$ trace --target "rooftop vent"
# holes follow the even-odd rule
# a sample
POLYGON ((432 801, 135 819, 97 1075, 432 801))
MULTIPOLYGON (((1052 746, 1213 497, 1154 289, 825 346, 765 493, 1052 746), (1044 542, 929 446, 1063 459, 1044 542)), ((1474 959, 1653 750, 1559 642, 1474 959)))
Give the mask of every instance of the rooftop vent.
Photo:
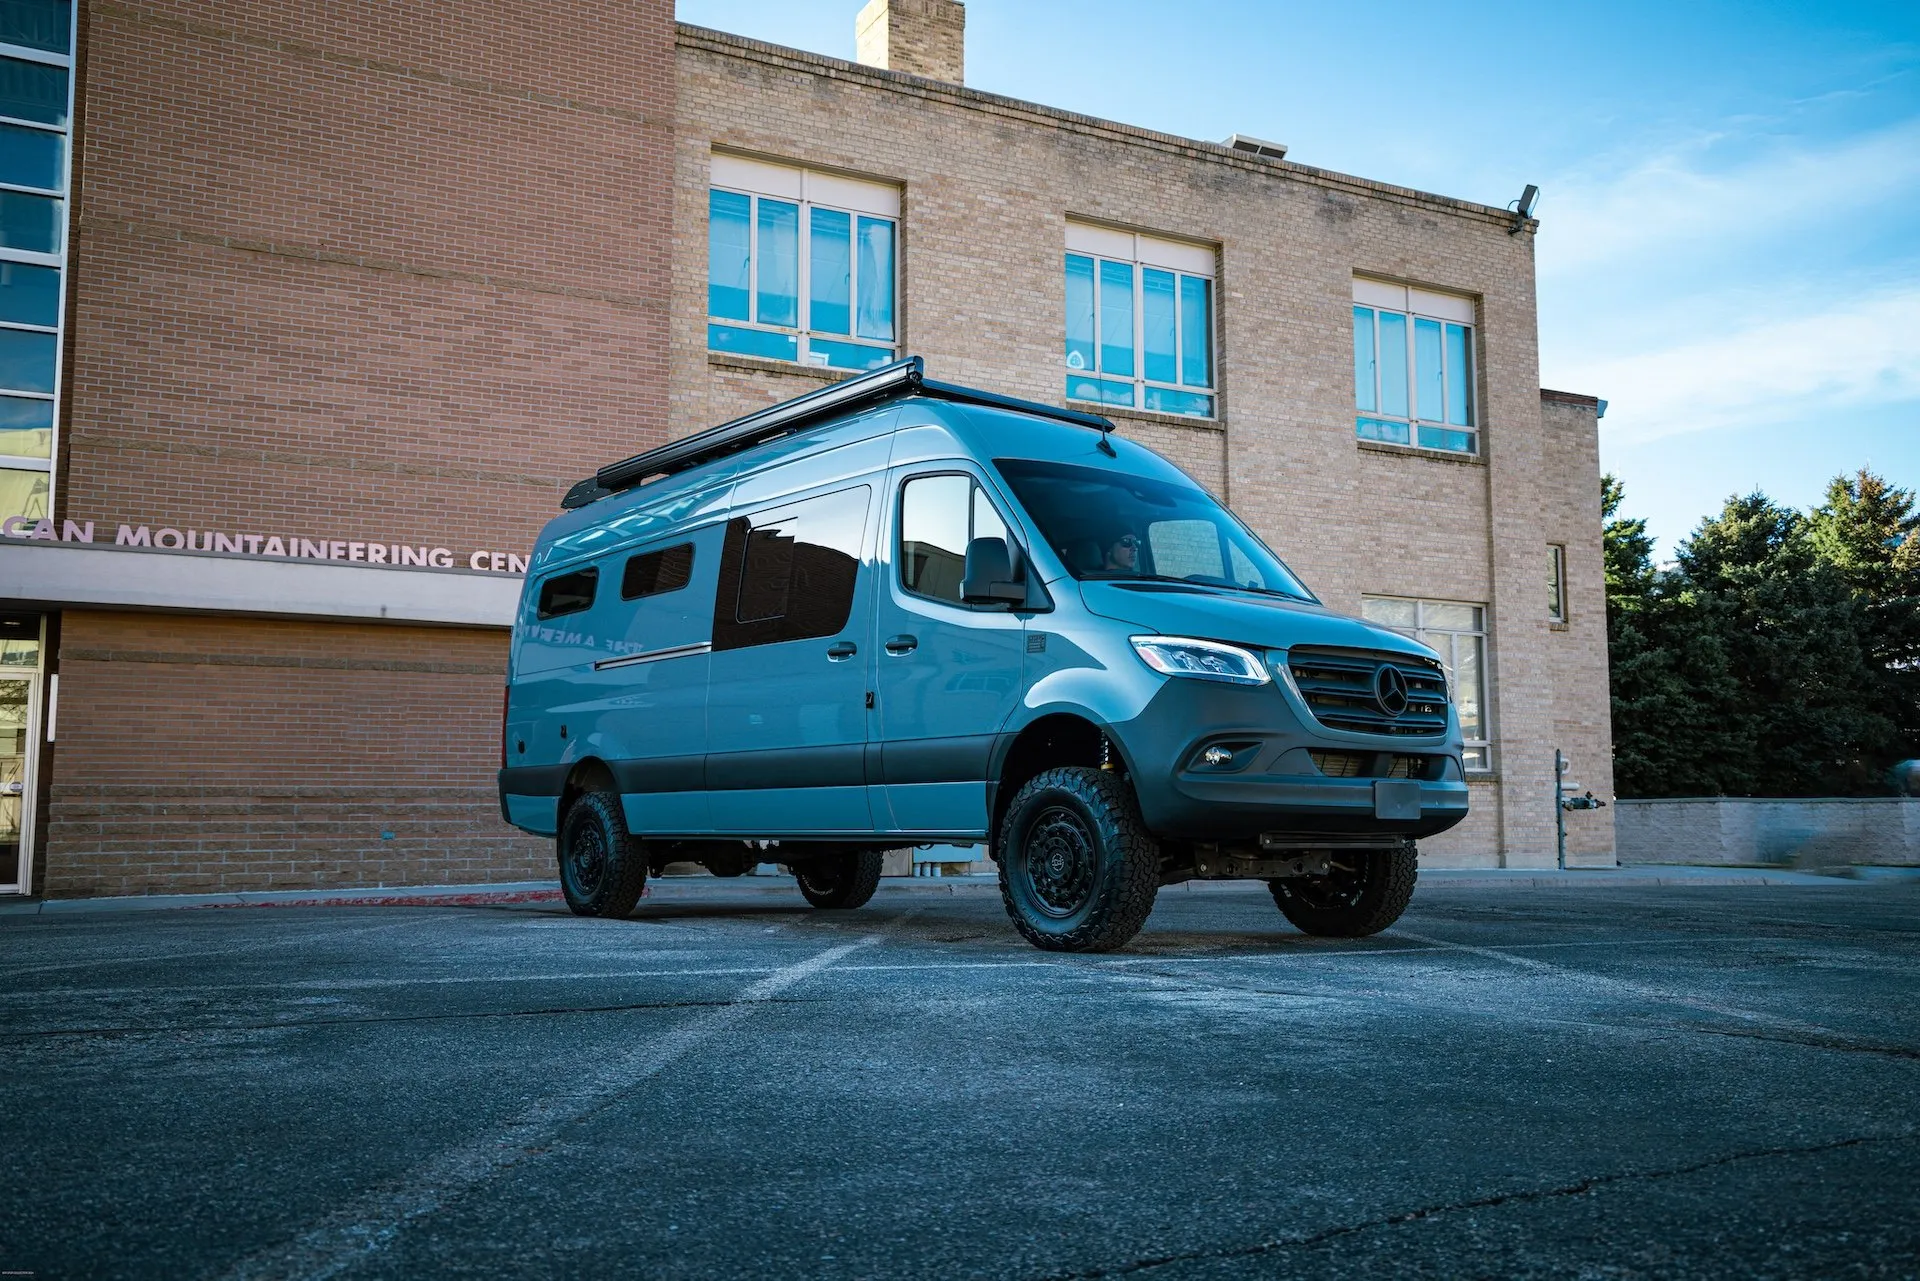
POLYGON ((1225 145, 1232 149, 1278 160, 1285 158, 1288 150, 1287 145, 1261 139, 1248 135, 1236 133, 1226 140, 1225 145))

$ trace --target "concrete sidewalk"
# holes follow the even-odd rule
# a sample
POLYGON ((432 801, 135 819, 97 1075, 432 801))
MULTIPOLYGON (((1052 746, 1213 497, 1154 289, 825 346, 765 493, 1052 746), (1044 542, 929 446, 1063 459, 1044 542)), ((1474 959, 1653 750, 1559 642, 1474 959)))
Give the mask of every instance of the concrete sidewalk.
MULTIPOLYGON (((534 881, 500 884, 303 890, 49 900, 22 898, 0 903, 0 916, 139 911, 194 908, 354 906, 508 906, 557 902, 562 898, 557 881, 534 881)), ((1677 866, 1587 869, 1422 869, 1418 882, 1423 891, 1470 887, 1515 889, 1620 888, 1707 886, 1833 887, 1859 880, 1920 882, 1920 868, 1865 867, 1849 869, 1849 876, 1832 876, 1766 868, 1677 866)), ((741 877, 677 876, 652 878, 646 889, 647 899, 723 901, 732 897, 797 897, 792 880, 786 876, 754 875, 741 877)), ((878 897, 975 894, 998 895, 997 877, 988 873, 949 877, 888 877, 881 884, 878 897)), ((1191 881, 1161 888, 1160 894, 1264 893, 1259 881, 1191 881)))

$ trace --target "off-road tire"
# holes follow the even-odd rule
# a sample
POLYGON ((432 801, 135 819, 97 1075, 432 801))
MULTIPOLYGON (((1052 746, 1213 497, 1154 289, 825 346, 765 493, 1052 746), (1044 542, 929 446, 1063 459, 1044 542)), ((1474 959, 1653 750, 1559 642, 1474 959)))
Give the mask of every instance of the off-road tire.
POLYGON ((1331 858, 1336 871, 1329 877, 1274 879, 1268 884, 1277 905, 1288 920, 1305 933, 1323 937, 1352 938, 1371 936, 1396 923, 1410 902, 1417 878, 1417 853, 1410 840, 1397 849, 1359 852, 1335 852, 1331 858))
POLYGON ((1069 952, 1104 952, 1122 947, 1141 929, 1152 909, 1160 882, 1159 844, 1146 830, 1131 788, 1113 772, 1087 767, 1060 767, 1043 772, 1026 783, 1012 801, 1003 820, 998 850, 999 882, 1005 908, 1017 931, 1038 949, 1069 952))
POLYGON ((856 909, 866 904, 876 892, 881 876, 884 855, 882 851, 855 850, 819 857, 795 867, 795 878, 804 899, 815 908, 843 910, 856 909))
POLYGON ((563 897, 575 915, 619 919, 630 916, 642 896, 647 878, 647 859, 639 841, 628 833, 619 798, 611 792, 591 791, 576 797, 562 818, 556 844, 563 897))

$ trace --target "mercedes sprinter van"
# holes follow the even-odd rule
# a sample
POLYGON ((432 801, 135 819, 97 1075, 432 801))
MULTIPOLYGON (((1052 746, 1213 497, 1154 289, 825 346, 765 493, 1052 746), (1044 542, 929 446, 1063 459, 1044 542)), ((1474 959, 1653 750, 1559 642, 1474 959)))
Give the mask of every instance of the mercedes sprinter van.
POLYGON ((820 908, 858 908, 876 891, 883 850, 930 842, 985 843, 1015 928, 1039 948, 1089 952, 1120 947, 1142 927, 1160 886, 1192 878, 1260 878, 1290 922, 1311 933, 1354 937, 1385 929, 1407 906, 1416 874, 1415 840, 1455 826, 1468 811, 1460 732, 1442 662, 1417 640, 1329 610, 1246 526, 1177 468, 1095 416, 930 381, 912 357, 602 469, 574 488, 535 546, 512 638, 499 783, 504 818, 525 831, 554 837, 565 900, 581 915, 626 916, 664 863, 692 860, 723 876, 769 861, 791 867, 805 900, 820 908))

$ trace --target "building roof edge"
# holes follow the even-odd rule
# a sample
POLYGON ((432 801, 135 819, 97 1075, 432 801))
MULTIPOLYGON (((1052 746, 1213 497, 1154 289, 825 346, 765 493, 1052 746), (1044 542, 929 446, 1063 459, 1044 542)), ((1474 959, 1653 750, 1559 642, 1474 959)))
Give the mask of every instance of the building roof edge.
MULTIPOLYGON (((1511 228, 1513 211, 1230 148, 1224 143, 1192 139, 950 83, 884 69, 685 23, 676 23, 677 44, 733 56, 753 58, 837 77, 865 81, 877 87, 910 92, 973 109, 1023 117, 1056 126, 1067 126, 1120 141, 1176 153, 1238 169, 1304 182, 1310 185, 1395 200, 1423 208, 1511 228)), ((1537 220, 1528 219, 1523 226, 1530 231, 1537 228, 1537 220)))

